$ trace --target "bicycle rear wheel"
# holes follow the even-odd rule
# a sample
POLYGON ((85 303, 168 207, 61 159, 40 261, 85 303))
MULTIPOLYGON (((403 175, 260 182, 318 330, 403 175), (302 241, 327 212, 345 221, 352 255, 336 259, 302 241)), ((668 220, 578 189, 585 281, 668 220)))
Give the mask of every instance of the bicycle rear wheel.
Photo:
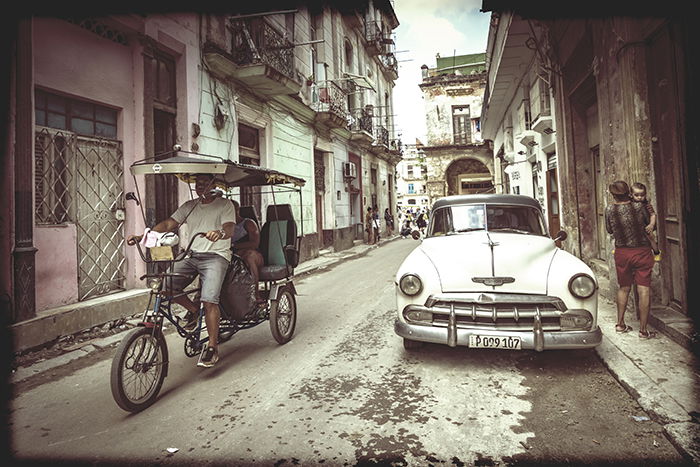
POLYGON ((297 314, 297 309, 294 294, 290 287, 284 286, 279 290, 276 300, 271 301, 269 317, 271 332, 276 341, 280 344, 285 344, 291 339, 295 329, 297 314))
POLYGON ((111 389, 114 400, 120 408, 130 412, 138 412, 150 406, 156 399, 164 381, 168 369, 167 349, 166 344, 162 335, 144 327, 140 327, 131 331, 121 342, 113 359, 111 369, 111 389))

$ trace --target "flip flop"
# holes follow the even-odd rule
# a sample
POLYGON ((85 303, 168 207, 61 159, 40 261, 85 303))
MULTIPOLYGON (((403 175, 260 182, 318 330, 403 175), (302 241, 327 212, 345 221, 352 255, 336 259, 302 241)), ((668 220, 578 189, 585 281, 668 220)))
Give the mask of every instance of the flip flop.
POLYGON ((616 325, 615 328, 616 332, 619 333, 626 333, 632 330, 632 327, 628 325, 624 324, 626 325, 616 325))
POLYGON ((649 339, 656 338, 657 336, 657 332, 653 331, 639 331, 639 338, 642 339, 649 339))

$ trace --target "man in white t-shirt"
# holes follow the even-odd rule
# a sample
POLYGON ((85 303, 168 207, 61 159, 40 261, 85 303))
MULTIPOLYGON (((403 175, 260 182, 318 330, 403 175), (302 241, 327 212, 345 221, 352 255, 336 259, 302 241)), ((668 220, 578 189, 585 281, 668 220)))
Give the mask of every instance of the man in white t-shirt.
MULTIPOLYGON (((191 256, 174 264, 174 273, 183 274, 190 277, 174 276, 173 281, 173 292, 180 292, 191 283, 196 275, 200 274, 201 299, 205 312, 205 320, 209 337, 208 341, 197 366, 212 367, 218 360, 218 345, 220 310, 219 305, 219 294, 232 255, 230 242, 235 224, 236 214, 232 203, 212 192, 214 177, 208 174, 199 174, 196 178, 195 188, 198 198, 185 202, 167 219, 157 224, 152 230, 158 232, 171 232, 176 230, 183 224, 187 224, 190 236, 200 232, 206 233, 206 237, 198 237, 193 242, 191 256)), ((187 309, 185 329, 192 331, 196 328, 199 308, 188 296, 182 295, 172 300, 187 309)), ((131 236, 136 240, 140 240, 139 236, 131 236)))

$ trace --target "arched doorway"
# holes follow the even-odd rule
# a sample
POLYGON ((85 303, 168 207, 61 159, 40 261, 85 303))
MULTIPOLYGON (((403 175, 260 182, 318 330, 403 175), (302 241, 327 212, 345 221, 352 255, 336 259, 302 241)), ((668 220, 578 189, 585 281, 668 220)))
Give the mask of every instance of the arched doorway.
POLYGON ((447 186, 447 195, 471 194, 480 193, 494 193, 493 176, 486 165, 477 159, 467 158, 463 158, 454 161, 449 165, 445 172, 445 179, 447 186))

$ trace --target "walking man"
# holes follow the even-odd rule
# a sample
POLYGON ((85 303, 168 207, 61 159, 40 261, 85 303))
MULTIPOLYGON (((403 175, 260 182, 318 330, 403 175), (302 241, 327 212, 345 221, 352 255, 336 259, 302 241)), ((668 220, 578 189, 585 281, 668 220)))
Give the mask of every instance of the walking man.
POLYGON ((605 222, 607 232, 613 235, 615 243, 614 257, 619 287, 616 298, 617 310, 617 317, 616 332, 624 333, 633 329, 625 323, 624 316, 632 283, 636 284, 639 296, 639 318, 640 324, 639 337, 643 339, 656 338, 656 333, 647 329, 650 306, 651 273, 654 263, 654 258, 645 228, 649 222, 649 216, 647 211, 641 203, 632 203, 630 199, 630 192, 628 184, 623 181, 619 180, 614 182, 608 188, 614 199, 614 204, 607 206, 605 212, 605 222))

